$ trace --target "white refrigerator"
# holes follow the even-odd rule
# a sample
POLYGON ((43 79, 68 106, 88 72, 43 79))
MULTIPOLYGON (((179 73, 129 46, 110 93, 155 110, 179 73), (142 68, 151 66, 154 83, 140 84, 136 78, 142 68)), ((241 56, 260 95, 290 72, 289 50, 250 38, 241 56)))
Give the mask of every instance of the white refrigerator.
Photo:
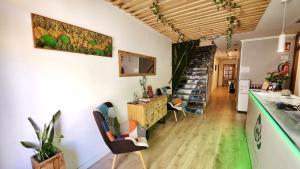
POLYGON ((250 87, 250 80, 239 80, 238 88, 238 92, 237 107, 237 111, 247 112, 248 106, 248 94, 250 87))

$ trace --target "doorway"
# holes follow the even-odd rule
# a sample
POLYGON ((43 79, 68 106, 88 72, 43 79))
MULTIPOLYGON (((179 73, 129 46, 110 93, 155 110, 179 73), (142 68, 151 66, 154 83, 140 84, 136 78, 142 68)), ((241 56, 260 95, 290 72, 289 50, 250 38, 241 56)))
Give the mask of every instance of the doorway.
POLYGON ((294 95, 299 96, 299 73, 300 57, 300 32, 298 32, 296 37, 295 44, 294 56, 292 68, 292 72, 291 79, 290 88, 293 92, 294 95))
POLYGON ((223 69, 223 80, 222 85, 224 86, 228 86, 228 82, 232 80, 234 80, 235 66, 235 64, 224 64, 223 69))

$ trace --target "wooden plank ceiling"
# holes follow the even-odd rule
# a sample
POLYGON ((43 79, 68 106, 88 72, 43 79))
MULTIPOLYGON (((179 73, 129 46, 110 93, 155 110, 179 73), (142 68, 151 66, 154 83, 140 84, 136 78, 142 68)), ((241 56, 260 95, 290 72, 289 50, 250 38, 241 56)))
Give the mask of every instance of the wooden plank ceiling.
MULTIPOLYGON (((234 28, 234 33, 241 33, 255 30, 256 27, 267 7, 270 1, 271 0, 232 0, 232 2, 236 2, 242 8, 237 8, 230 11, 222 8, 218 11, 217 7, 212 0, 159 0, 158 3, 160 9, 160 13, 166 18, 167 22, 173 24, 176 29, 180 30, 184 35, 185 40, 199 39, 201 36, 222 35, 226 34, 227 25, 228 25, 227 17, 231 15, 236 17, 239 21, 239 27, 234 28)), ((150 9, 154 0, 108 0, 114 5, 129 13, 161 33, 168 37, 174 42, 178 41, 179 37, 178 33, 174 32, 170 27, 157 21, 157 17, 150 9)))

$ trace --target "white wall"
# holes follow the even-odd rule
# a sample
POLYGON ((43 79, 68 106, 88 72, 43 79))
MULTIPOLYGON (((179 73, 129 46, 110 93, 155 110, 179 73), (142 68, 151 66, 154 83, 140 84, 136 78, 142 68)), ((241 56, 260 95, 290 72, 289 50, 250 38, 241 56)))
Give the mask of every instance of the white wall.
POLYGON ((212 76, 211 92, 211 93, 217 88, 218 84, 218 74, 219 64, 219 60, 215 55, 214 60, 214 64, 212 76))
POLYGON ((291 42, 292 46, 290 52, 286 52, 280 53, 277 52, 278 42, 278 37, 266 37, 254 39, 244 40, 242 42, 241 54, 239 79, 247 79, 251 80, 251 83, 258 84, 263 84, 264 80, 268 73, 266 72, 277 71, 277 66, 286 59, 282 56, 287 56, 287 59, 292 66, 294 47, 295 35, 289 35, 286 39, 287 42, 291 42))
POLYGON ((127 102, 132 100, 134 91, 141 91, 138 81, 140 77, 127 77, 119 78, 117 50, 119 49, 157 57, 157 75, 149 77, 149 83, 154 87, 166 86, 171 76, 171 41, 117 8, 102 0, 90 0, 86 1, 78 0, 2 0, 0 8, 0 118, 1 143, 0 152, 0 169, 31 169, 30 158, 33 152, 22 147, 19 142, 23 140, 29 140, 36 141, 34 132, 26 118, 31 115, 39 124, 46 123, 57 110, 61 110, 62 114, 59 125, 65 137, 60 147, 63 150, 68 169, 73 169, 78 167, 85 168, 109 152, 103 141, 92 116, 92 110, 101 103, 108 100, 115 104, 120 122, 127 120, 127 102), (39 14, 111 36, 113 40, 113 57, 111 58, 33 48, 30 12, 39 14))

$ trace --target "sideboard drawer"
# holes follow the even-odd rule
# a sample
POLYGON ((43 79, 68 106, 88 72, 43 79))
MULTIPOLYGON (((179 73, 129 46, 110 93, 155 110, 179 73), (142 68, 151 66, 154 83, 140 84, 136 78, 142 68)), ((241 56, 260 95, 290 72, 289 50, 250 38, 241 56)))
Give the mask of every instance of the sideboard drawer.
POLYGON ((167 114, 167 97, 165 96, 159 96, 155 98, 154 98, 149 102, 148 103, 134 104, 128 104, 128 119, 130 120, 134 120, 138 121, 140 125, 141 125, 147 129, 149 128, 162 118, 167 114))

